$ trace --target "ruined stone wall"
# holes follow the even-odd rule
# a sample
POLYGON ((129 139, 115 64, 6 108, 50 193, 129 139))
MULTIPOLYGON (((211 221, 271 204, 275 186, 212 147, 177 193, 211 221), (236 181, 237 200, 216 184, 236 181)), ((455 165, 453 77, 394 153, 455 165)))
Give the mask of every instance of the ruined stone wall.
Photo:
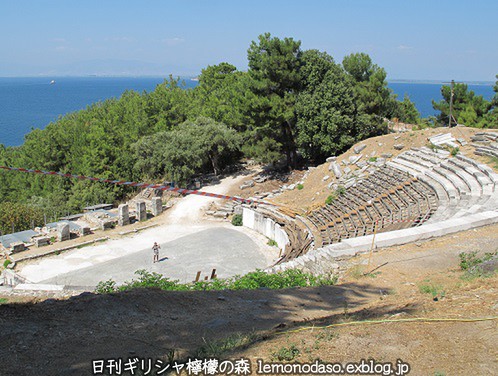
POLYGON ((250 208, 244 207, 242 215, 243 217, 243 225, 254 230, 263 235, 275 241, 280 249, 285 250, 286 246, 290 243, 288 236, 283 227, 270 218, 266 217, 262 214, 250 208))

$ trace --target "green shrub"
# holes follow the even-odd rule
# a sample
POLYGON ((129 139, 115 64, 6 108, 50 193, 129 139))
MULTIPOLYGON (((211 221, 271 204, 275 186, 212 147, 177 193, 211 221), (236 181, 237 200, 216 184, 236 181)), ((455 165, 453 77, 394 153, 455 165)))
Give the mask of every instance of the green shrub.
POLYGON ((481 266, 482 263, 490 260, 498 254, 498 252, 490 253, 486 253, 481 258, 477 257, 477 252, 473 252, 465 253, 463 252, 459 254, 460 260, 460 269, 466 272, 461 278, 471 280, 477 278, 481 278, 490 276, 494 273, 485 273, 481 266))
POLYGON ((201 281, 185 284, 179 283, 179 280, 171 280, 158 273, 139 270, 134 273, 139 277, 118 287, 113 280, 98 283, 96 290, 97 293, 107 293, 119 291, 125 291, 138 288, 154 287, 169 291, 199 291, 222 290, 239 290, 265 288, 274 289, 281 289, 285 288, 328 285, 334 285, 337 281, 337 277, 333 275, 316 277, 311 274, 296 270, 290 269, 282 272, 271 274, 266 273, 260 270, 255 271, 242 276, 237 276, 225 279, 215 279, 208 281, 201 281))
POLYGON ((488 261, 498 254, 498 252, 490 253, 485 253, 485 254, 482 258, 478 258, 477 256, 477 252, 473 251, 475 252, 471 252, 467 253, 463 252, 459 254, 460 262, 460 266, 461 270, 468 270, 473 267, 477 266, 483 263, 484 262, 488 261))
POLYGON ((488 157, 489 161, 488 165, 489 164, 495 165, 494 166, 494 168, 498 169, 498 157, 488 157))
POLYGON ((3 264, 4 268, 7 268, 9 264, 10 265, 12 262, 12 261, 8 259, 6 259, 3 264))
POLYGON ((368 161, 372 162, 376 162, 377 161, 377 157, 372 157, 368 159, 370 160, 368 161))
POLYGON ((337 199, 338 196, 343 195, 346 193, 346 188, 343 186, 338 186, 336 190, 332 194, 328 196, 325 202, 325 203, 329 205, 332 204, 333 201, 337 199))
POLYGON ((233 216, 231 221, 232 225, 237 226, 242 226, 243 224, 243 220, 242 215, 238 214, 233 215, 233 216))
POLYGON ((272 239, 268 239, 267 245, 268 244, 270 246, 278 246, 277 242, 276 241, 272 239))
POLYGON ((304 187, 304 185, 302 184, 297 184, 296 188, 299 190, 302 190, 304 187))
POLYGON ((102 281, 97 284, 95 291, 97 293, 102 294, 114 292, 116 291, 116 283, 111 279, 110 279, 106 281, 102 281))
POLYGON ((419 288, 420 292, 432 295, 433 298, 437 298, 439 294, 441 298, 445 297, 445 292, 442 288, 442 286, 438 285, 429 284, 427 285, 420 285, 419 288))
POLYGON ((276 351, 271 354, 271 356, 272 360, 283 361, 291 361, 293 360, 300 355, 300 350, 294 345, 292 345, 288 347, 283 347, 276 351))
POLYGON ((337 198, 335 194, 333 194, 329 195, 326 199, 325 202, 327 205, 331 205, 333 201, 337 198))

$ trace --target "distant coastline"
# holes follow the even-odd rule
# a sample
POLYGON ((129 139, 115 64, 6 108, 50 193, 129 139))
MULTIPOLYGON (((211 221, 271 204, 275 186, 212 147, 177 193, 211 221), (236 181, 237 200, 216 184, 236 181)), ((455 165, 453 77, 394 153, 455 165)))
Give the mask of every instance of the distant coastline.
MULTIPOLYGON (((108 74, 98 74, 76 75, 52 75, 48 74, 38 75, 23 75, 15 76, 11 75, 3 76, 0 75, 0 79, 44 78, 57 80, 59 78, 112 78, 157 79, 155 78, 167 79, 170 75, 175 78, 179 78, 182 80, 199 81, 199 75, 179 75, 172 73, 168 73, 163 75, 155 74, 148 75, 108 74)), ((451 83, 451 79, 445 80, 415 79, 397 78, 391 79, 387 78, 388 83, 402 83, 425 84, 440 84, 442 85, 451 83)), ((494 86, 497 81, 466 80, 454 80, 458 83, 464 83, 468 85, 485 86, 494 86)))
MULTIPOLYGON (((445 85, 449 84, 452 80, 425 80, 403 79, 388 79, 389 84, 390 83, 396 83, 419 84, 432 84, 445 85)), ((494 86, 495 82, 491 81, 461 81, 455 80, 455 82, 462 83, 464 83, 468 85, 479 86, 494 86)))
MULTIPOLYGON (((2 104, 2 110, 0 114, 0 144, 7 146, 17 146, 22 144, 24 136, 34 128, 42 129, 62 115, 83 109, 87 106, 100 101, 121 96, 124 91, 133 90, 140 93, 144 91, 150 92, 167 78, 162 76, 106 76, 102 75, 70 76, 47 76, 30 77, 6 77, 0 78, 0 100, 2 104), (49 85, 52 80, 56 81, 56 85, 49 85)), ((388 86, 402 101, 405 94, 414 102, 422 117, 433 116, 435 112, 432 107, 432 100, 441 101, 441 87, 449 81, 425 80, 393 79, 388 81, 388 86)), ((494 95, 492 82, 474 81, 468 81, 469 89, 474 91, 478 95, 482 95, 488 100, 494 95)), ((186 88, 193 88, 199 85, 198 76, 178 76, 184 83, 186 88)))

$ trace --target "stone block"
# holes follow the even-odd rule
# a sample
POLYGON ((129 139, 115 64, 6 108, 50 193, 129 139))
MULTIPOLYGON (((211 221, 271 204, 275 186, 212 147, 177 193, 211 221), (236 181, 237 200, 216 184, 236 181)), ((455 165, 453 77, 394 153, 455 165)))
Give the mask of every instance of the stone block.
POLYGON ((50 244, 50 239, 47 237, 36 237, 34 238, 33 239, 34 243, 36 247, 39 247, 46 246, 50 244))
POLYGON ((23 251, 26 249, 25 244, 22 242, 14 242, 16 243, 11 243, 12 254, 13 253, 15 253, 23 251))
POLYGON ((227 218, 228 214, 229 213, 218 211, 213 214, 213 216, 216 218, 227 218))
POLYGON ((57 227, 57 238, 59 242, 70 240, 70 227, 68 223, 59 223, 57 227))
POLYGON ((144 201, 140 201, 136 203, 136 217, 138 221, 144 221, 147 219, 146 204, 144 201))
POLYGON ((129 208, 128 204, 120 204, 118 208, 118 225, 120 226, 124 226, 129 224, 130 223, 129 214, 129 208))
POLYGON ((80 232, 79 231, 80 236, 85 236, 90 234, 91 232, 91 231, 90 227, 81 227, 80 232))
POLYGON ((363 155, 361 154, 357 156, 350 156, 349 159, 349 163, 351 164, 355 164, 361 159, 363 155))
POLYGON ((336 162, 332 162, 330 166, 329 165, 329 170, 333 171, 334 174, 336 178, 340 178, 342 175, 342 174, 341 170, 339 166, 336 162))
POLYGON ((162 199, 159 197, 153 197, 152 200, 152 214, 155 216, 157 216, 162 213, 162 199))
POLYGON ((100 221, 100 229, 106 231, 104 230, 108 230, 114 228, 115 224, 115 223, 113 220, 109 219, 105 219, 100 221))
POLYGON ((240 188, 241 189, 243 190, 244 189, 252 187, 256 184, 255 183, 253 180, 248 180, 250 181, 243 182, 245 183, 241 185, 240 188))
POLYGON ((354 152, 357 154, 358 154, 367 147, 366 146, 365 144, 361 144, 363 145, 359 145, 353 148, 354 152))

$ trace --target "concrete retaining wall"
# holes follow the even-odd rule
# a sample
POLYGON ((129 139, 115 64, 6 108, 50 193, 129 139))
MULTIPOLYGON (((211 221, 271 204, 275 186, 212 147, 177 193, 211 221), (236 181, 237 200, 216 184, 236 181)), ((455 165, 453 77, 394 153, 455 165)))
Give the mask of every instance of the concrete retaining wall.
POLYGON ((266 217, 262 214, 249 208, 244 207, 242 212, 243 220, 243 225, 254 230, 263 235, 275 241, 280 249, 284 250, 286 245, 289 244, 289 240, 287 234, 281 225, 280 225, 270 218, 266 217))

